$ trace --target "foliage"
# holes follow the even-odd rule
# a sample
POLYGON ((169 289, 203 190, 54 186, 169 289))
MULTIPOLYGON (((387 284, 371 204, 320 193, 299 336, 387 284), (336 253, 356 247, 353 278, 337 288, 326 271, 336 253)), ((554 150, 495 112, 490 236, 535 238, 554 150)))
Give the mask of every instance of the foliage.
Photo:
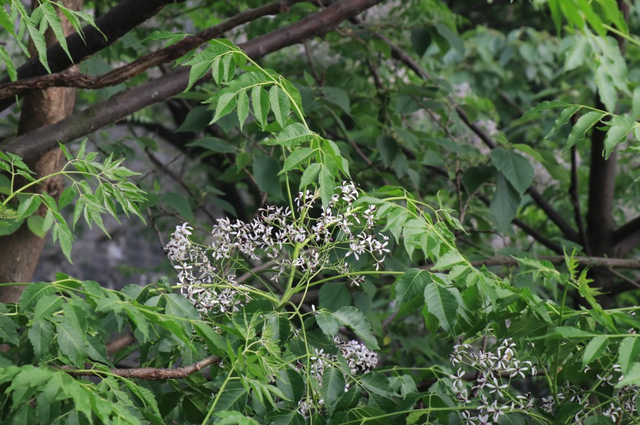
MULTIPOLYGON (((576 160, 602 144, 589 164, 592 169, 618 160, 623 170, 616 193, 635 195, 632 154, 637 148, 640 93, 632 79, 638 43, 632 35, 637 18, 626 19, 615 1, 536 1, 526 13, 550 15, 544 25, 528 15, 519 28, 500 31, 472 23, 475 13, 458 16, 441 0, 388 3, 388 19, 359 21, 326 36, 331 49, 319 55, 307 46, 301 57, 277 53, 260 63, 228 39, 216 38, 177 60, 188 77, 179 99, 193 107, 177 114, 175 135, 196 155, 192 168, 205 171, 208 188, 196 172, 186 174, 187 197, 164 189, 158 177, 152 184, 122 165, 125 156, 161 153, 158 140, 133 133, 134 145, 100 145, 110 154, 102 162, 82 144, 74 151, 61 145, 68 162, 57 174, 72 180, 58 200, 33 190, 41 181, 16 154, 0 152, 1 232, 9 235, 25 221, 36 235, 50 230, 69 258, 74 227, 81 215, 105 231, 102 214, 143 216, 142 211, 166 212, 173 234, 164 249, 177 275, 145 286, 129 285, 118 291, 60 274, 53 282, 27 283, 18 304, 0 304, 0 388, 0 417, 8 423, 104 423, 331 424, 384 423, 474 424, 637 423, 640 370, 636 289, 614 293, 613 277, 636 283, 616 268, 622 248, 612 242, 634 232, 634 225, 623 226, 600 241, 591 218, 587 230, 580 221, 583 203, 593 210, 612 201, 614 193, 578 192, 589 177, 576 160), (112 353, 107 343, 113 335, 131 333, 135 342, 112 353), (214 219, 205 224, 210 194, 216 206, 214 219), (75 202, 70 225, 60 211, 75 202), (231 203, 232 190, 253 201, 231 203), (573 166, 565 167, 562 155, 569 150, 573 166), (396 59, 416 75, 393 68, 396 59), (496 249, 497 234, 509 243, 496 249)), ((148 28, 137 28, 116 52, 134 57, 143 50, 136 40, 173 43, 188 36, 185 22, 175 19, 176 33, 149 33, 148 28)), ((35 39, 59 25, 49 11, 55 3, 46 1, 19 22, 42 54, 35 39)), ((294 4, 279 20, 250 22, 243 31, 250 39, 307 15, 310 5, 294 4)), ((168 116, 145 110, 128 124, 160 130, 168 116)), ((22 44, 21 35, 12 31, 20 3, 6 2, 13 19, 0 22, 22 44)), ((197 28, 214 25, 199 10, 186 10, 197 28)), ((93 102, 109 95, 101 91, 84 99, 93 102)), ((224 15, 231 5, 216 5, 215 10, 224 15)), ((2 50, 8 69, 13 69, 7 52, 2 50)))

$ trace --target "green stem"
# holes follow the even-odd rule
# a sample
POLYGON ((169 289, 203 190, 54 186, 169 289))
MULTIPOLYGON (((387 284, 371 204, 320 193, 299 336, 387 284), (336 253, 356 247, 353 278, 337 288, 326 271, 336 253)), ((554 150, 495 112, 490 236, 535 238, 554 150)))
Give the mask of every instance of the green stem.
POLYGON ((202 423, 202 425, 206 425, 212 414, 220 398, 220 397, 231 378, 231 376, 234 370, 233 366, 226 378, 219 390, 213 402, 213 403, 206 416, 202 423))

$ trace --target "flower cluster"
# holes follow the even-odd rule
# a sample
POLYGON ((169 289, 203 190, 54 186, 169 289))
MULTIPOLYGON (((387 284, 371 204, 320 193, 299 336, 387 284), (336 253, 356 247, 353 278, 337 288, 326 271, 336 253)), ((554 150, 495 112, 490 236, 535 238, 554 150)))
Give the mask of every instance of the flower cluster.
POLYGON ((495 352, 481 350, 475 351, 470 344, 459 344, 455 346, 450 358, 452 365, 458 368, 456 374, 450 376, 453 382, 452 389, 457 399, 464 404, 471 403, 471 399, 477 397, 480 405, 475 412, 470 410, 464 411, 462 415, 468 425, 497 423, 500 417, 506 413, 516 410, 524 410, 531 409, 535 403, 531 394, 523 395, 513 395, 510 391, 510 386, 512 379, 521 378, 531 375, 536 375, 535 365, 530 361, 522 361, 517 358, 516 345, 509 337, 499 345, 495 352), (475 370, 472 379, 473 383, 468 382, 467 375, 462 368, 463 364, 469 366, 475 370))
MULTIPOLYGON (((329 366, 338 364, 340 360, 344 360, 347 364, 352 375, 369 372, 377 365, 378 361, 377 353, 369 349, 363 344, 355 340, 345 342, 336 337, 334 340, 338 349, 338 354, 330 354, 321 349, 314 348, 314 355, 310 357, 309 371, 308 376, 312 377, 317 384, 316 394, 320 393, 325 368, 329 366)), ((310 405, 308 401, 303 399, 299 404, 299 410, 301 414, 306 416, 310 405)), ((306 364, 300 363, 296 368, 299 372, 303 372, 306 368, 306 364)), ((322 405, 325 402, 319 397, 318 404, 322 405)), ((349 389, 348 382, 345 387, 345 392, 349 389)))
POLYGON ((376 207, 372 205, 367 208, 355 205, 360 193, 352 182, 343 182, 326 207, 318 205, 319 196, 309 191, 299 193, 295 199, 295 209, 270 205, 258 210, 257 216, 248 222, 226 218, 218 219, 211 232, 211 243, 206 246, 196 244, 190 238, 193 229, 186 223, 177 226, 165 250, 177 271, 181 292, 202 312, 224 313, 236 311, 238 305, 247 300, 247 293, 236 281, 236 274, 239 269, 244 272, 251 271, 250 260, 265 261, 270 266, 271 280, 276 282, 284 276, 290 277, 295 272, 302 284, 322 270, 333 270, 348 277, 352 284, 358 285, 364 281, 364 277, 353 273, 349 262, 351 258, 358 260, 365 254, 371 255, 376 271, 381 267, 388 251, 388 237, 374 232, 376 207))

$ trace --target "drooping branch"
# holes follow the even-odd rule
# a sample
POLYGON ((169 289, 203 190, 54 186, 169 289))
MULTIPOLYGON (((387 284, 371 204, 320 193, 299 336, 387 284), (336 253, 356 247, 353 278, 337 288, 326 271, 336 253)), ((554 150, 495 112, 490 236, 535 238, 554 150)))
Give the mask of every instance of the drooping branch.
MULTIPOLYGON (((566 238, 574 242, 579 242, 579 235, 539 192, 534 186, 529 188, 529 192, 536 203, 547 215, 552 222, 558 226, 566 238)), ((425 70, 408 54, 385 36, 378 33, 371 34, 381 40, 390 47, 393 57, 402 62, 419 76, 425 80, 430 79, 429 73, 425 70)), ((495 140, 481 128, 470 120, 463 108, 453 101, 456 112, 466 126, 478 136, 489 148, 494 149, 499 146, 495 140)))
MULTIPOLYGON (((56 124, 4 142, 0 147, 3 151, 11 151, 25 158, 37 156, 56 146, 58 142, 67 143, 91 133, 100 128, 118 121, 139 110, 155 103, 161 102, 183 91, 187 87, 189 69, 183 68, 129 90, 120 92, 109 99, 94 105, 75 115, 56 124)), ((383 1, 384 0, 342 0, 295 23, 252 40, 239 46, 254 60, 285 47, 303 42, 311 38, 328 33, 344 21, 383 1)), ((210 72, 200 82, 211 79, 210 72)))
POLYGON ((85 370, 80 370, 64 366, 60 368, 70 374, 76 376, 96 376, 101 377, 107 375, 115 375, 121 377, 130 379, 155 380, 182 379, 215 363, 222 359, 218 356, 210 356, 206 358, 188 366, 181 367, 173 369, 169 368, 132 368, 128 369, 114 368, 107 371, 97 369, 85 370))
POLYGON ((128 80, 152 67, 175 60, 210 40, 219 37, 226 32, 241 25, 267 15, 272 15, 287 10, 289 6, 302 0, 278 0, 278 1, 253 9, 246 10, 240 13, 218 25, 209 28, 195 35, 187 37, 177 43, 141 57, 130 63, 114 69, 104 74, 97 76, 82 74, 68 70, 56 73, 18 80, 10 83, 0 84, 0 99, 22 94, 51 87, 72 87, 93 90, 116 85, 128 80))
MULTIPOLYGON (((100 31, 89 25, 82 28, 84 38, 77 33, 73 33, 66 37, 67 46, 71 54, 71 59, 61 47, 58 42, 47 49, 47 62, 52 73, 59 72, 77 64, 113 43, 128 32, 156 14, 168 4, 180 2, 185 0, 123 0, 95 21, 96 25, 100 31)), ((37 57, 34 57, 17 69, 18 80, 44 75, 48 73, 37 57)), ((0 111, 4 110, 15 102, 14 96, 0 100, 0 111)), ((0 83, 9 83, 9 77, 1 78, 0 83)))

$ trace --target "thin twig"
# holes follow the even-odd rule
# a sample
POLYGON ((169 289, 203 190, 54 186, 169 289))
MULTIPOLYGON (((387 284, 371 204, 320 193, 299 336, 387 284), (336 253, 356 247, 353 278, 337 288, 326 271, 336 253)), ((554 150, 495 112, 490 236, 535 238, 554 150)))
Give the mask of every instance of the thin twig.
POLYGON ((74 376, 95 376, 102 377, 106 375, 116 375, 125 378, 133 379, 152 380, 182 379, 204 368, 221 360, 219 356, 212 355, 191 365, 173 369, 169 368, 134 368, 128 369, 114 368, 107 371, 97 369, 85 370, 80 370, 65 365, 59 368, 74 376))
POLYGON ((569 190, 573 205, 575 218, 581 239, 581 243, 584 248, 587 255, 591 255, 591 251, 583 221, 582 216, 579 197, 579 182, 577 170, 578 166, 577 161, 577 148, 574 144, 571 149, 571 182, 569 190))

